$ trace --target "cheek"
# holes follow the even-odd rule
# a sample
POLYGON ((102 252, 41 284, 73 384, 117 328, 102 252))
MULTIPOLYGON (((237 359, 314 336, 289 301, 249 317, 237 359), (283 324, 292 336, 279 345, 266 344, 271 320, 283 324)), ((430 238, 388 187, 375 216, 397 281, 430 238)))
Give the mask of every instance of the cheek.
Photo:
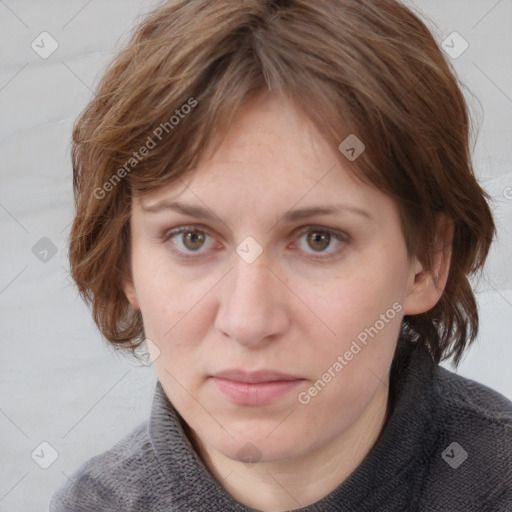
POLYGON ((157 358, 153 360, 154 369, 168 396, 179 410, 183 410, 191 407, 190 397, 198 395, 206 363, 212 355, 207 353, 206 347, 202 341, 207 335, 211 319, 208 315, 208 301, 197 302, 195 295, 181 292, 176 288, 157 295, 152 295, 145 304, 146 308, 142 312, 146 336, 158 347, 157 358))
POLYGON ((197 302, 197 296, 200 292, 195 284, 181 272, 176 272, 176 267, 171 264, 169 257, 164 247, 141 241, 139 245, 135 244, 133 250, 132 269, 137 298, 139 303, 144 322, 146 334, 149 338, 163 339, 168 331, 180 322, 194 306, 197 302))
POLYGON ((300 292, 312 298, 311 308, 323 322, 315 318, 310 321, 307 338, 316 340, 313 348, 309 347, 306 351, 312 366, 315 384, 302 395, 305 401, 310 400, 318 414, 336 415, 340 423, 358 415, 387 377, 398 337, 403 313, 399 289, 389 267, 385 270, 374 267, 366 272, 355 269, 350 273, 350 277, 339 276, 313 292, 307 286, 300 292), (333 403, 339 404, 340 408, 333 412, 333 403))
POLYGON ((337 276, 328 283, 323 283, 323 287, 313 289, 305 284, 297 293, 304 297, 309 297, 310 310, 316 314, 317 327, 323 325, 322 329, 325 334, 324 340, 331 340, 331 344, 338 347, 349 344, 368 328, 377 324, 377 329, 386 335, 391 330, 395 333, 399 327, 402 296, 400 292, 400 287, 395 284, 397 280, 384 277, 386 274, 371 271, 365 272, 350 272, 350 277, 344 277, 337 276))
POLYGON ((160 349, 164 350, 166 340, 182 319, 186 316, 188 305, 191 299, 187 297, 187 293, 180 284, 169 280, 162 272, 151 271, 150 265, 134 273, 135 288, 143 320, 146 337, 153 341, 160 349))
POLYGON ((206 323, 210 316, 207 311, 208 301, 201 301, 197 299, 197 295, 191 290, 184 291, 181 287, 164 287, 157 285, 147 294, 143 294, 141 301, 141 311, 147 337, 154 340, 160 347, 164 351, 177 349, 182 350, 193 347, 200 333, 204 331, 206 323))
MULTIPOLYGON (((348 426, 353 419, 358 417, 387 378, 401 326, 403 306, 396 299, 396 290, 382 282, 362 285, 362 280, 353 278, 349 287, 347 280, 342 292, 337 286, 327 290, 325 295, 316 295, 313 307, 335 334, 330 333, 323 337, 313 336, 317 341, 314 346, 314 350, 309 350, 311 365, 314 369, 314 377, 309 388, 304 390, 301 404, 308 401, 307 410, 314 411, 317 417, 333 420, 335 424, 348 426)), ((313 327, 310 332, 315 333, 313 327)))

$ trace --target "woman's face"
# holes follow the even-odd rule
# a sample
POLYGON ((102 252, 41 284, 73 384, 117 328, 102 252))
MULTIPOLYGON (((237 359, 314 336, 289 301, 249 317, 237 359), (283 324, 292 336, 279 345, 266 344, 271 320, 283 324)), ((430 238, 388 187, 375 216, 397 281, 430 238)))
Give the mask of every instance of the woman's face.
POLYGON ((397 210, 390 197, 353 179, 348 171, 352 163, 327 143, 314 128, 292 105, 268 96, 245 110, 216 152, 200 163, 193 173, 150 196, 135 199, 132 206, 131 247, 133 285, 124 287, 130 302, 142 312, 146 336, 150 341, 156 372, 167 395, 199 440, 231 459, 277 461, 303 456, 331 443, 359 425, 369 407, 385 389, 402 318, 410 310, 418 264, 407 253, 397 210))

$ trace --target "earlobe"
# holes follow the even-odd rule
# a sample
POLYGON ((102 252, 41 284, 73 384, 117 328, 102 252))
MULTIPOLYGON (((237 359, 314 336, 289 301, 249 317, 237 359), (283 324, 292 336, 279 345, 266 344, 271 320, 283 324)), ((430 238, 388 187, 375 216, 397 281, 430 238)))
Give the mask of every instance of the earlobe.
POLYGON ((438 230, 436 244, 434 248, 431 261, 432 265, 430 269, 425 267, 415 256, 413 267, 413 271, 411 277, 411 286, 404 305, 404 313, 407 315, 421 314, 433 308, 439 300, 445 288, 448 278, 450 266, 452 250, 453 230, 453 223, 444 215, 438 219, 438 230))

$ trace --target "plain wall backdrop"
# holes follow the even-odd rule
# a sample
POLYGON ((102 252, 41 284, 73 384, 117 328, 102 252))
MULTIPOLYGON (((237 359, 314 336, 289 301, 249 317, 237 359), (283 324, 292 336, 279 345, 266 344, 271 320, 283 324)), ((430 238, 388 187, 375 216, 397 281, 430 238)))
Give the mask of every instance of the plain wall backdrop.
MULTIPOLYGON (((153 369, 117 355, 108 347, 93 324, 89 311, 79 298, 68 272, 66 239, 73 214, 72 183, 69 146, 72 124, 89 100, 100 76, 140 15, 156 3, 137 0, 47 0, 0 0, 0 236, 0 322, 1 344, 0 371, 0 511, 46 511, 50 496, 84 461, 110 447, 148 417, 156 379, 153 369)), ((457 372, 491 387, 512 399, 512 341, 512 236, 512 59, 512 0, 418 0, 407 3, 424 14, 439 43, 452 55, 448 57, 468 90, 467 96, 480 127, 475 152, 475 168, 481 182, 491 196, 499 233, 483 276, 475 285, 481 310, 481 331, 457 372)))

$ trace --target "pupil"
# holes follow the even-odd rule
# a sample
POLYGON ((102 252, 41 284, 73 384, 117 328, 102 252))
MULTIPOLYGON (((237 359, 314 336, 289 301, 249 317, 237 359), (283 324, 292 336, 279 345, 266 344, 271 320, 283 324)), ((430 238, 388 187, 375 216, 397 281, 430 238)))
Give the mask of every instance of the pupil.
POLYGON ((323 232, 313 232, 308 235, 308 243, 312 249, 319 251, 323 250, 329 246, 330 240, 330 234, 323 232))
POLYGON ((204 242, 204 234, 199 232, 189 232, 187 233, 186 233, 184 241, 185 245, 188 249, 195 250, 199 249, 203 244, 204 242))

